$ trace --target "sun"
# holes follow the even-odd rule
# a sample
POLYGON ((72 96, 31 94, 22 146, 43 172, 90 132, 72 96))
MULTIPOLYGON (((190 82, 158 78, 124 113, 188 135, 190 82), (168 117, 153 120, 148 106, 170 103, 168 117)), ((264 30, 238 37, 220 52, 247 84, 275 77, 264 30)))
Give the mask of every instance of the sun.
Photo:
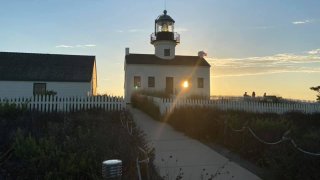
POLYGON ((189 82, 188 81, 184 81, 182 85, 184 88, 188 88, 189 86, 189 82))

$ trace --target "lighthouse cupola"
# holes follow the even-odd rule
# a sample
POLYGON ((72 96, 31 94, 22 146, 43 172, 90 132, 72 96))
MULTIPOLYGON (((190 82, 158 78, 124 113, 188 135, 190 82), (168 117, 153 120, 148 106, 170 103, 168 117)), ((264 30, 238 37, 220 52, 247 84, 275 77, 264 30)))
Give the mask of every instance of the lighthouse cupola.
POLYGON ((162 15, 158 16, 158 17, 155 21, 154 33, 151 34, 151 44, 153 44, 155 48, 155 55, 160 58, 165 59, 173 59, 175 56, 175 46, 180 43, 180 36, 178 33, 174 32, 174 25, 175 21, 168 15, 166 10, 164 10, 162 15))

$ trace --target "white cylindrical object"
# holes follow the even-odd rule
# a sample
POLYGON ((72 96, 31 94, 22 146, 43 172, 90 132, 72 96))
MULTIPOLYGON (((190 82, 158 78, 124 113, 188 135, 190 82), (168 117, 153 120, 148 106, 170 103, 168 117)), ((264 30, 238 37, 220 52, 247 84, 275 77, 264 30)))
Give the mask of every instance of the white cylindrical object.
POLYGON ((103 179, 120 179, 122 175, 122 161, 117 159, 113 159, 115 160, 109 160, 103 161, 102 166, 102 175, 103 179))

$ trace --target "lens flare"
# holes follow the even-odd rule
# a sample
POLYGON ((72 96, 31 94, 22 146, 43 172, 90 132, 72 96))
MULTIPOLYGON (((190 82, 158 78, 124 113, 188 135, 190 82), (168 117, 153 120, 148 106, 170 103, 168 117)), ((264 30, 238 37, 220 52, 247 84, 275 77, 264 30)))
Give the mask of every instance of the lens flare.
POLYGON ((190 87, 189 86, 189 82, 188 81, 184 81, 183 83, 183 87, 186 88, 190 87))

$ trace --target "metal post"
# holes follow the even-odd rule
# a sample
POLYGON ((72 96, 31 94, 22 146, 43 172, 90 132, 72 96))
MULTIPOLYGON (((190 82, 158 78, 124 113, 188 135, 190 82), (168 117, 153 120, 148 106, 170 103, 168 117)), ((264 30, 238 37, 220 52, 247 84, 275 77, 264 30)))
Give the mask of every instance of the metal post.
POLYGON ((142 180, 141 175, 140 166, 138 158, 136 159, 136 163, 138 175, 139 180, 142 180))

